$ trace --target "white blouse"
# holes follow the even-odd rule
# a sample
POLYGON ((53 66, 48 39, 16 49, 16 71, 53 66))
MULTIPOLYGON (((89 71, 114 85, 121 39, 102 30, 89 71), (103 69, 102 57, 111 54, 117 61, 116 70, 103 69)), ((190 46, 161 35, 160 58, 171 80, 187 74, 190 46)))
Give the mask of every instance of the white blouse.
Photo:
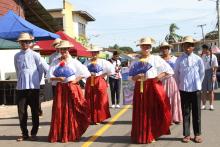
POLYGON ((213 67, 218 67, 218 63, 216 55, 212 54, 211 65, 210 67, 210 55, 206 56, 208 55, 202 55, 202 59, 205 67, 205 69, 209 69, 213 67))
MULTIPOLYGON (((147 62, 153 66, 146 72, 146 77, 149 78, 154 78, 158 76, 160 74, 164 72, 169 74, 172 75, 174 74, 174 72, 170 65, 163 59, 159 56, 155 55, 150 55, 146 60, 145 58, 146 62, 147 62)), ((138 58, 139 59, 134 59, 136 60, 132 62, 130 68, 135 62, 139 62, 140 59, 138 58)))
MULTIPOLYGON (((115 74, 115 69, 113 65, 114 64, 112 64, 108 61, 104 59, 97 59, 96 64, 100 66, 103 70, 97 73, 96 72, 96 76, 103 75, 101 74, 107 73, 107 75, 111 75, 115 74)), ((85 62, 85 63, 83 64, 87 66, 91 64, 91 61, 89 60, 85 62)))
MULTIPOLYGON (((67 66, 73 70, 75 74, 76 75, 73 75, 65 79, 64 83, 68 83, 67 82, 75 80, 76 78, 80 76, 86 78, 88 78, 90 75, 90 73, 85 65, 84 65, 79 61, 75 59, 71 58, 69 58, 65 64, 67 64, 64 66, 67 66)), ((47 78, 49 79, 55 77, 54 73, 55 69, 59 66, 60 62, 60 61, 61 60, 58 59, 54 60, 50 66, 49 70, 47 74, 47 78)), ((56 85, 58 81, 51 81, 52 83, 52 85, 56 85)))

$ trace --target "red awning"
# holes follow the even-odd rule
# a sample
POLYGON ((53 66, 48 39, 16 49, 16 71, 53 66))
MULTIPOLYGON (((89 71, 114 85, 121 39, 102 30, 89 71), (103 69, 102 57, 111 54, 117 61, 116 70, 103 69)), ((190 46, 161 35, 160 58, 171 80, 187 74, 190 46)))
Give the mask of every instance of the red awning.
MULTIPOLYGON (((82 45, 74 39, 69 36, 63 32, 62 31, 59 31, 55 33, 59 35, 60 35, 61 39, 63 40, 67 40, 75 46, 69 50, 70 54, 74 56, 78 56, 91 57, 91 53, 82 45)), ((36 42, 36 46, 37 45, 41 48, 40 50, 40 54, 45 55, 49 55, 56 51, 56 49, 50 45, 52 44, 54 40, 43 40, 45 41, 40 41, 36 42)))

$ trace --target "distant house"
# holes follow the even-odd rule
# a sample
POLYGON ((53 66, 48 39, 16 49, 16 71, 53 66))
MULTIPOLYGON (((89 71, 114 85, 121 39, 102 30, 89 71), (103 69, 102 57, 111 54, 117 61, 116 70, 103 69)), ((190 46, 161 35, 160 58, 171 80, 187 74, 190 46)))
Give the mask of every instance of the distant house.
POLYGON ((218 43, 218 39, 213 39, 215 40, 205 40, 205 44, 206 43, 213 47, 218 46, 219 46, 218 43))
POLYGON ((95 21, 95 18, 91 16, 88 12, 84 11, 74 11, 74 8, 72 4, 68 2, 65 2, 65 4, 64 9, 58 8, 60 9, 49 9, 47 10, 59 24, 63 29, 65 33, 74 38, 77 38, 81 36, 86 38, 86 26, 89 21, 95 21))
MULTIPOLYGON (((217 46, 218 46, 218 39, 213 39, 215 40, 205 40, 205 42, 202 41, 204 40, 201 40, 197 42, 196 41, 195 48, 195 52, 199 52, 200 51, 201 53, 201 46, 204 44, 208 44, 213 48, 217 46)), ((182 43, 180 42, 175 43, 171 44, 173 45, 173 50, 171 51, 176 52, 183 52, 182 43)))

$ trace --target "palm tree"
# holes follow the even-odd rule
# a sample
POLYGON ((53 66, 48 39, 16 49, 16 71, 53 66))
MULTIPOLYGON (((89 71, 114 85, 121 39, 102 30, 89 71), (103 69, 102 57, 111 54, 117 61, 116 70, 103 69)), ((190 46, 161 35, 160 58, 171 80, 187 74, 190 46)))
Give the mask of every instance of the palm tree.
POLYGON ((176 35, 176 30, 180 29, 179 28, 175 23, 171 23, 173 24, 170 24, 169 30, 169 34, 165 37, 165 39, 169 44, 178 42, 179 41, 182 39, 182 36, 181 36, 177 34, 176 35))

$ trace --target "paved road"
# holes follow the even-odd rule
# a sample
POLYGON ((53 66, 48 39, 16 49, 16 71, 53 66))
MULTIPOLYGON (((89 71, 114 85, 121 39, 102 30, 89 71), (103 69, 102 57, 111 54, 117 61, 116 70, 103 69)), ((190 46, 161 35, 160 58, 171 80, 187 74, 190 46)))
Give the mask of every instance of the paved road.
MULTIPOLYGON (((11 113, 11 116, 7 118, 3 118, 3 116, 0 116, 0 147, 46 147, 48 146, 59 147, 63 146, 68 147, 76 146, 76 147, 85 145, 89 138, 95 134, 101 129, 102 135, 95 140, 89 145, 92 147, 114 147, 121 146, 119 147, 128 146, 138 146, 161 147, 208 147, 219 147, 220 145, 219 132, 220 134, 220 89, 217 94, 217 99, 215 102, 215 111, 203 110, 202 113, 202 128, 203 136, 205 140, 202 144, 197 144, 192 142, 185 144, 181 142, 182 134, 182 125, 171 125, 171 135, 163 136, 156 142, 151 144, 146 145, 138 145, 130 143, 131 118, 132 118, 132 108, 124 109, 125 108, 117 109, 111 109, 112 118, 122 111, 126 112, 118 118, 112 126, 108 125, 111 119, 105 121, 103 124, 90 126, 79 142, 61 143, 47 143, 47 137, 49 129, 51 114, 51 102, 47 102, 43 104, 44 113, 44 117, 40 120, 40 124, 41 128, 39 130, 39 141, 33 142, 30 141, 18 142, 15 141, 18 135, 20 135, 20 131, 18 123, 17 113, 15 107, 4 108, 0 108, 1 114, 6 113, 4 114, 11 113), (107 130, 104 133, 102 127, 107 130)), ((29 125, 31 124, 31 120, 29 118, 29 125)))

